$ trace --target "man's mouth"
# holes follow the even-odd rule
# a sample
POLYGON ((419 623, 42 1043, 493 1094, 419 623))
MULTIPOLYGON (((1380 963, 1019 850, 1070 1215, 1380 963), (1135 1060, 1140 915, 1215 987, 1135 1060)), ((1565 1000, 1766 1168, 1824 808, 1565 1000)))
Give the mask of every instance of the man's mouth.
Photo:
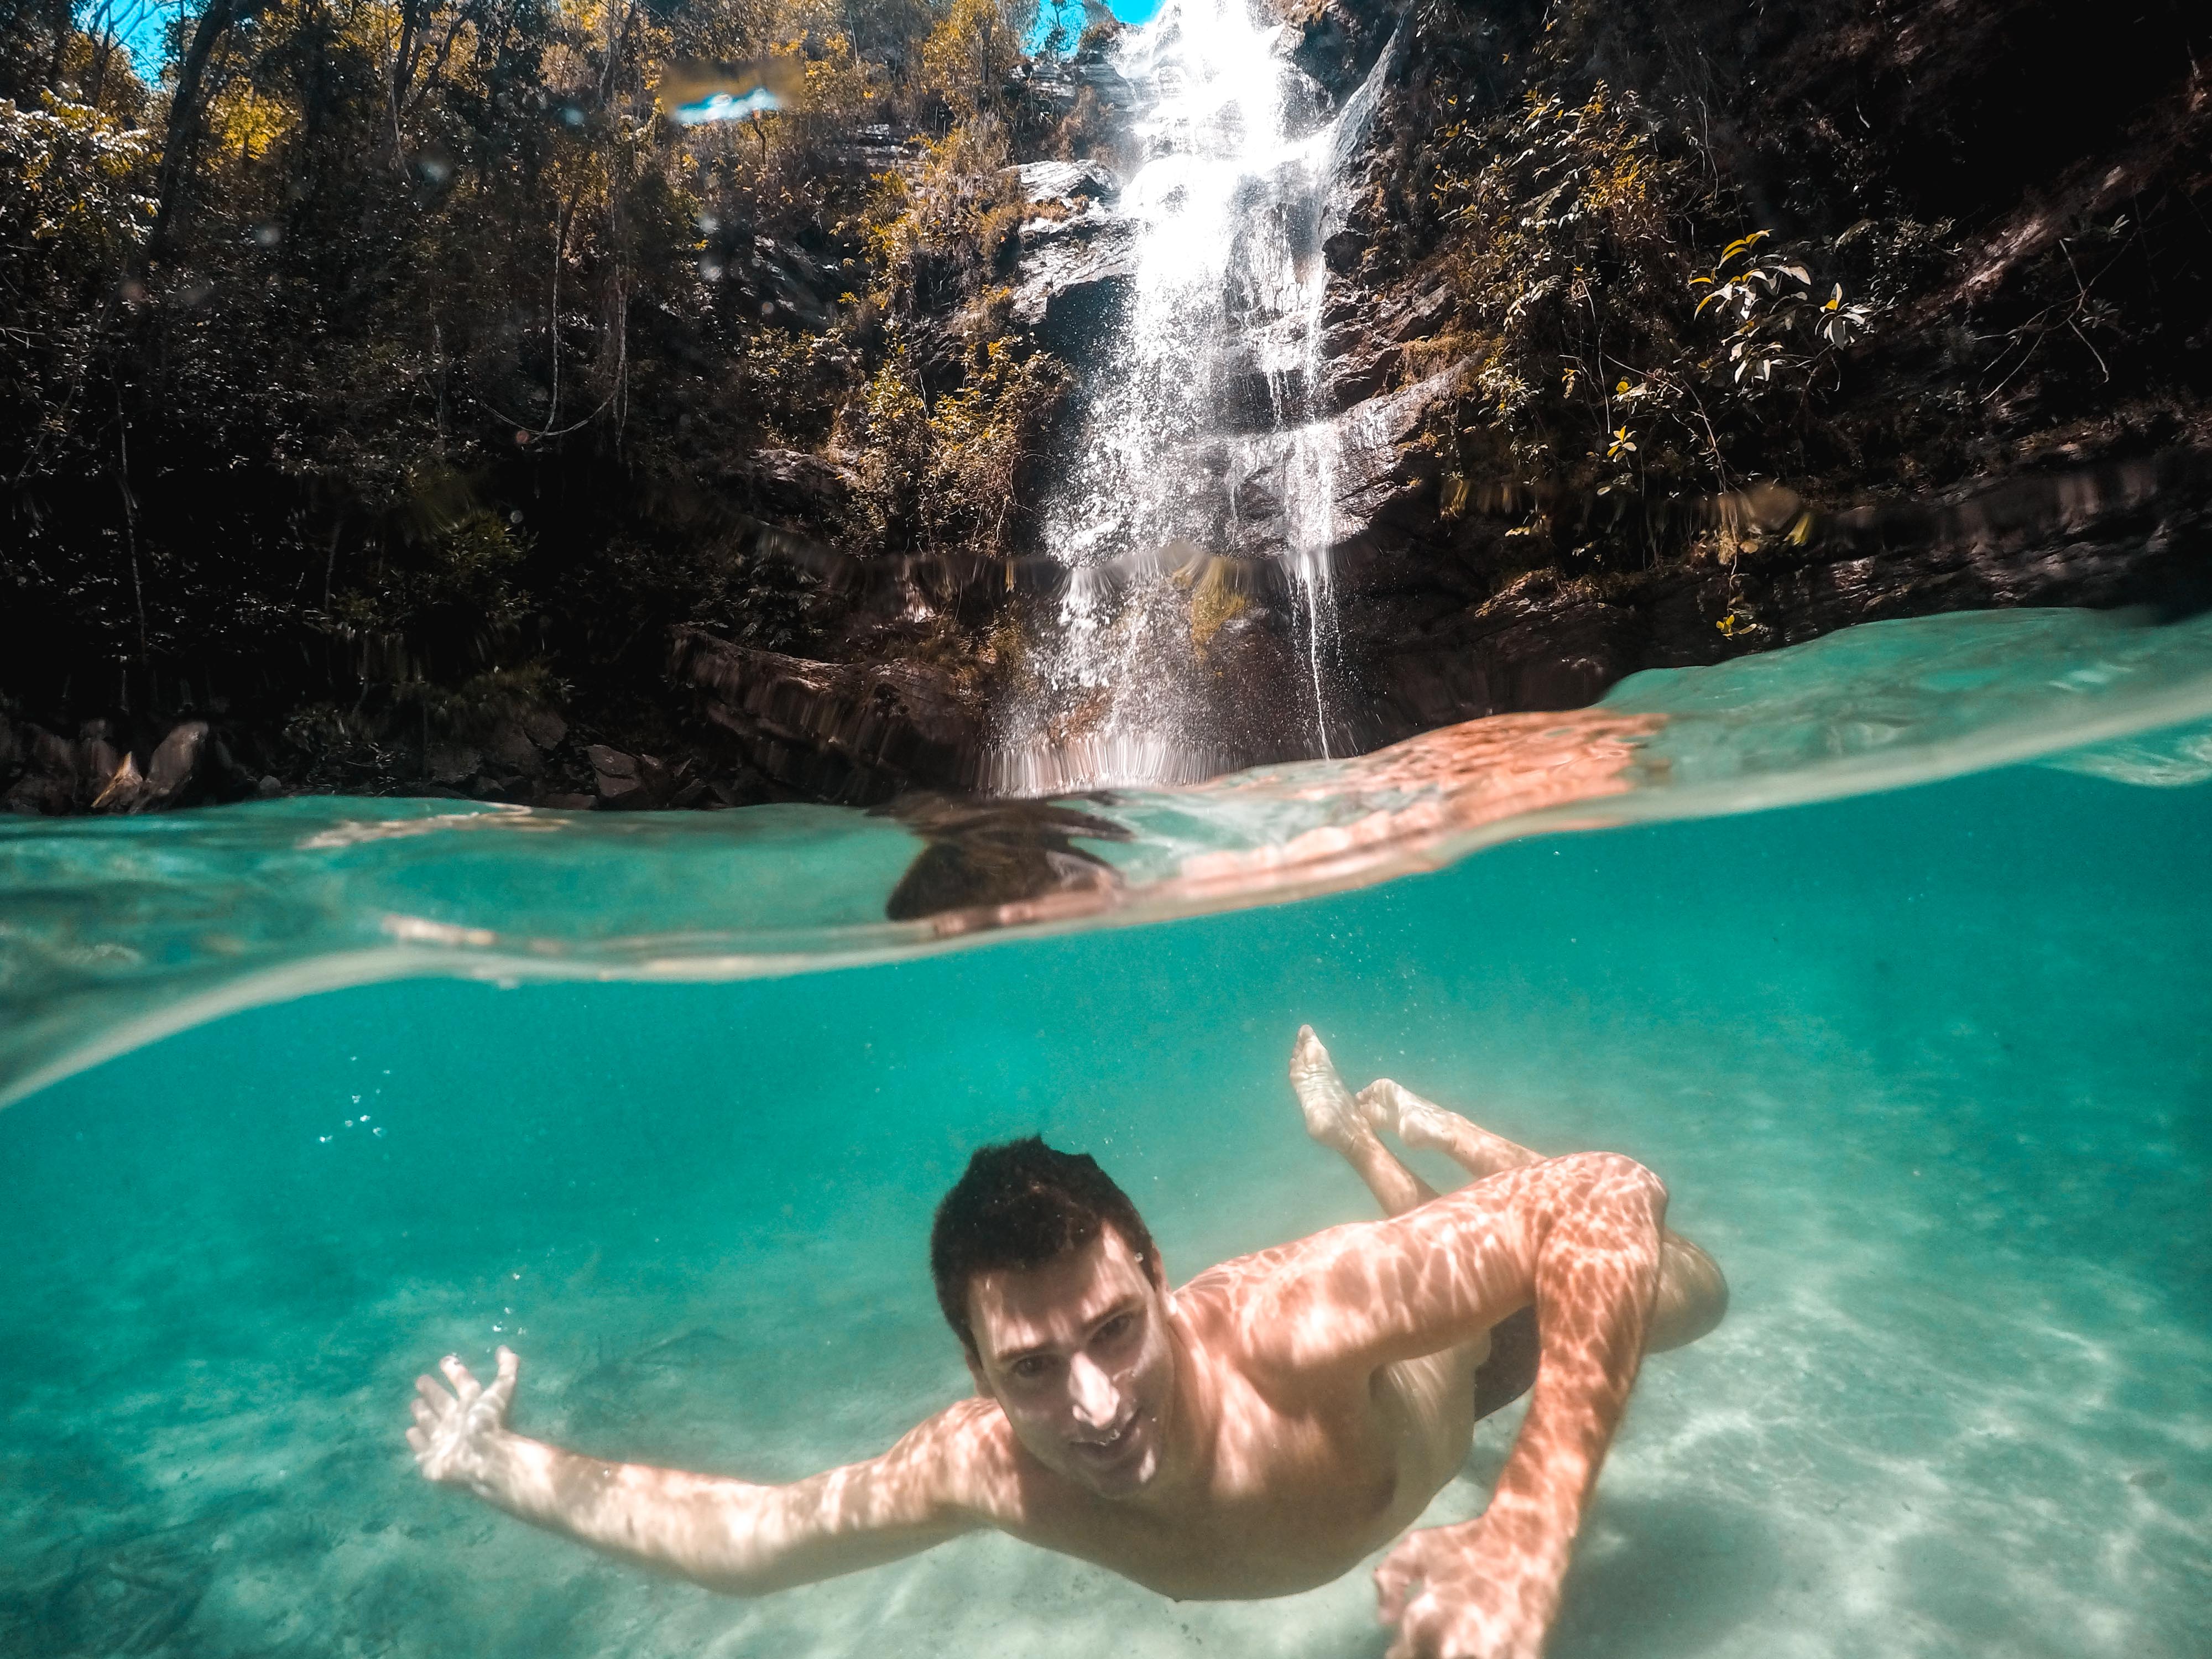
POLYGON ((1069 1442, 1076 1453, 1086 1462, 1097 1465, 1109 1466, 1128 1455, 1136 1447, 1138 1418, 1133 1414, 1120 1428, 1109 1436, 1093 1438, 1079 1438, 1069 1442))

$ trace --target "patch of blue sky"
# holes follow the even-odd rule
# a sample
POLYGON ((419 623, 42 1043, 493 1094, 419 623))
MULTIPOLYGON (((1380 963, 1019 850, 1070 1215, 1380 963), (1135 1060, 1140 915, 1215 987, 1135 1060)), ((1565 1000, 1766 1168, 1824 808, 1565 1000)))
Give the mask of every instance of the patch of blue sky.
MULTIPOLYGON (((158 75, 167 58, 169 32, 184 8, 184 0, 92 0, 77 7, 77 26, 88 33, 112 33, 121 41, 139 76, 150 80, 158 75)), ((1080 35, 1085 11, 1080 0, 1068 0, 1056 6, 1048 2, 1040 7, 1039 19, 1030 43, 1033 51, 1042 45, 1056 24, 1063 28, 1070 46, 1080 35)), ((1123 23, 1135 25, 1147 22, 1156 15, 1163 0, 1108 0, 1109 9, 1123 23)), ((678 117, 690 123, 741 118, 758 109, 774 108, 773 102, 726 111, 720 103, 744 100, 708 100, 715 106, 709 113, 703 106, 697 115, 678 117)))
POLYGON ((116 39, 128 55, 134 71, 149 82, 158 78, 167 57, 170 34, 184 10, 184 0, 85 0, 74 9, 76 27, 87 34, 116 39))
MULTIPOLYGON (((1064 38, 1070 50, 1084 27, 1085 8, 1080 0, 1065 0, 1056 6, 1052 0, 1043 0, 1030 44, 1032 52, 1039 49, 1056 26, 1064 30, 1064 38)), ((1107 8, 1121 22, 1133 26, 1149 22, 1157 14, 1164 0, 1107 0, 1107 8)))

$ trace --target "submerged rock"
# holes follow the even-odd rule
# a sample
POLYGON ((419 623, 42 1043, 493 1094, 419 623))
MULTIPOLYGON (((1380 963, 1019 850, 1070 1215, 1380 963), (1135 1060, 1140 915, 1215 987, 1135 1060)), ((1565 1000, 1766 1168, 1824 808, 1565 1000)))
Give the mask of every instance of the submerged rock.
POLYGON ((927 843, 902 877, 885 904, 887 919, 902 921, 1037 900, 1054 894, 1095 895, 1120 886, 1120 874, 1103 858, 1074 844, 1075 838, 1124 842, 1133 837, 1127 827, 1061 803, 1024 800, 982 801, 957 799, 933 793, 902 797, 884 810, 927 843))

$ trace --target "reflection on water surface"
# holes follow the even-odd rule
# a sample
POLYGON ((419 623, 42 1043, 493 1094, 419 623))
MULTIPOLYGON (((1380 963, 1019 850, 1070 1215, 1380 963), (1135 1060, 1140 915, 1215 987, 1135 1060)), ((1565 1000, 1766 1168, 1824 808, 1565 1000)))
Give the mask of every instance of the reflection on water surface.
POLYGON ((0 823, 0 1102, 138 1043, 237 1007, 346 984, 421 972, 488 978, 729 978, 892 958, 994 933, 1157 920, 1306 896, 1439 866, 1485 846, 1531 833, 1752 810, 1898 786, 2044 756, 2150 784, 2194 777, 2212 708, 2212 617, 2155 628, 2121 614, 2030 610, 1879 623, 1719 667, 1638 674, 1588 711, 1498 717, 1447 728, 1357 759, 1264 768, 1192 787, 1098 794, 1065 803, 912 801, 883 817, 826 806, 770 806, 714 813, 578 814, 441 801, 302 799, 151 817, 0 823))

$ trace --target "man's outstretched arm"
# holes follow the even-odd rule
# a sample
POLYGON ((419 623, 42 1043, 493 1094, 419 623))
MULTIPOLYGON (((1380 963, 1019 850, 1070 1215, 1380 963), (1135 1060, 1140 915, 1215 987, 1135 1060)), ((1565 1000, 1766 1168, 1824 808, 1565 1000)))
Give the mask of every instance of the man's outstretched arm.
POLYGON ((1583 1511, 1637 1374, 1657 1284, 1666 1190, 1652 1173, 1624 1157, 1589 1152, 1533 1164, 1484 1180, 1385 1222, 1334 1229, 1286 1249, 1261 1315, 1271 1357, 1286 1367, 1374 1367, 1462 1344, 1532 1301, 1536 1308, 1541 1358, 1528 1415, 1487 1510, 1474 1522, 1409 1534, 1376 1571, 1382 1618, 1401 1628, 1390 1659, 1536 1659, 1552 1620, 1583 1511))
POLYGON ((497 1379, 483 1387, 455 1357, 440 1362, 451 1391, 427 1376, 419 1379, 408 1441, 426 1478, 464 1487, 517 1517, 620 1557, 672 1570, 713 1589, 752 1595, 848 1572, 914 1553, 981 1524, 981 1516, 957 1499, 974 1461, 990 1456, 985 1401, 964 1401, 915 1429, 882 1456, 783 1486, 767 1486, 647 1466, 602 1462, 518 1435, 506 1425, 520 1369, 514 1352, 500 1348, 497 1379))

